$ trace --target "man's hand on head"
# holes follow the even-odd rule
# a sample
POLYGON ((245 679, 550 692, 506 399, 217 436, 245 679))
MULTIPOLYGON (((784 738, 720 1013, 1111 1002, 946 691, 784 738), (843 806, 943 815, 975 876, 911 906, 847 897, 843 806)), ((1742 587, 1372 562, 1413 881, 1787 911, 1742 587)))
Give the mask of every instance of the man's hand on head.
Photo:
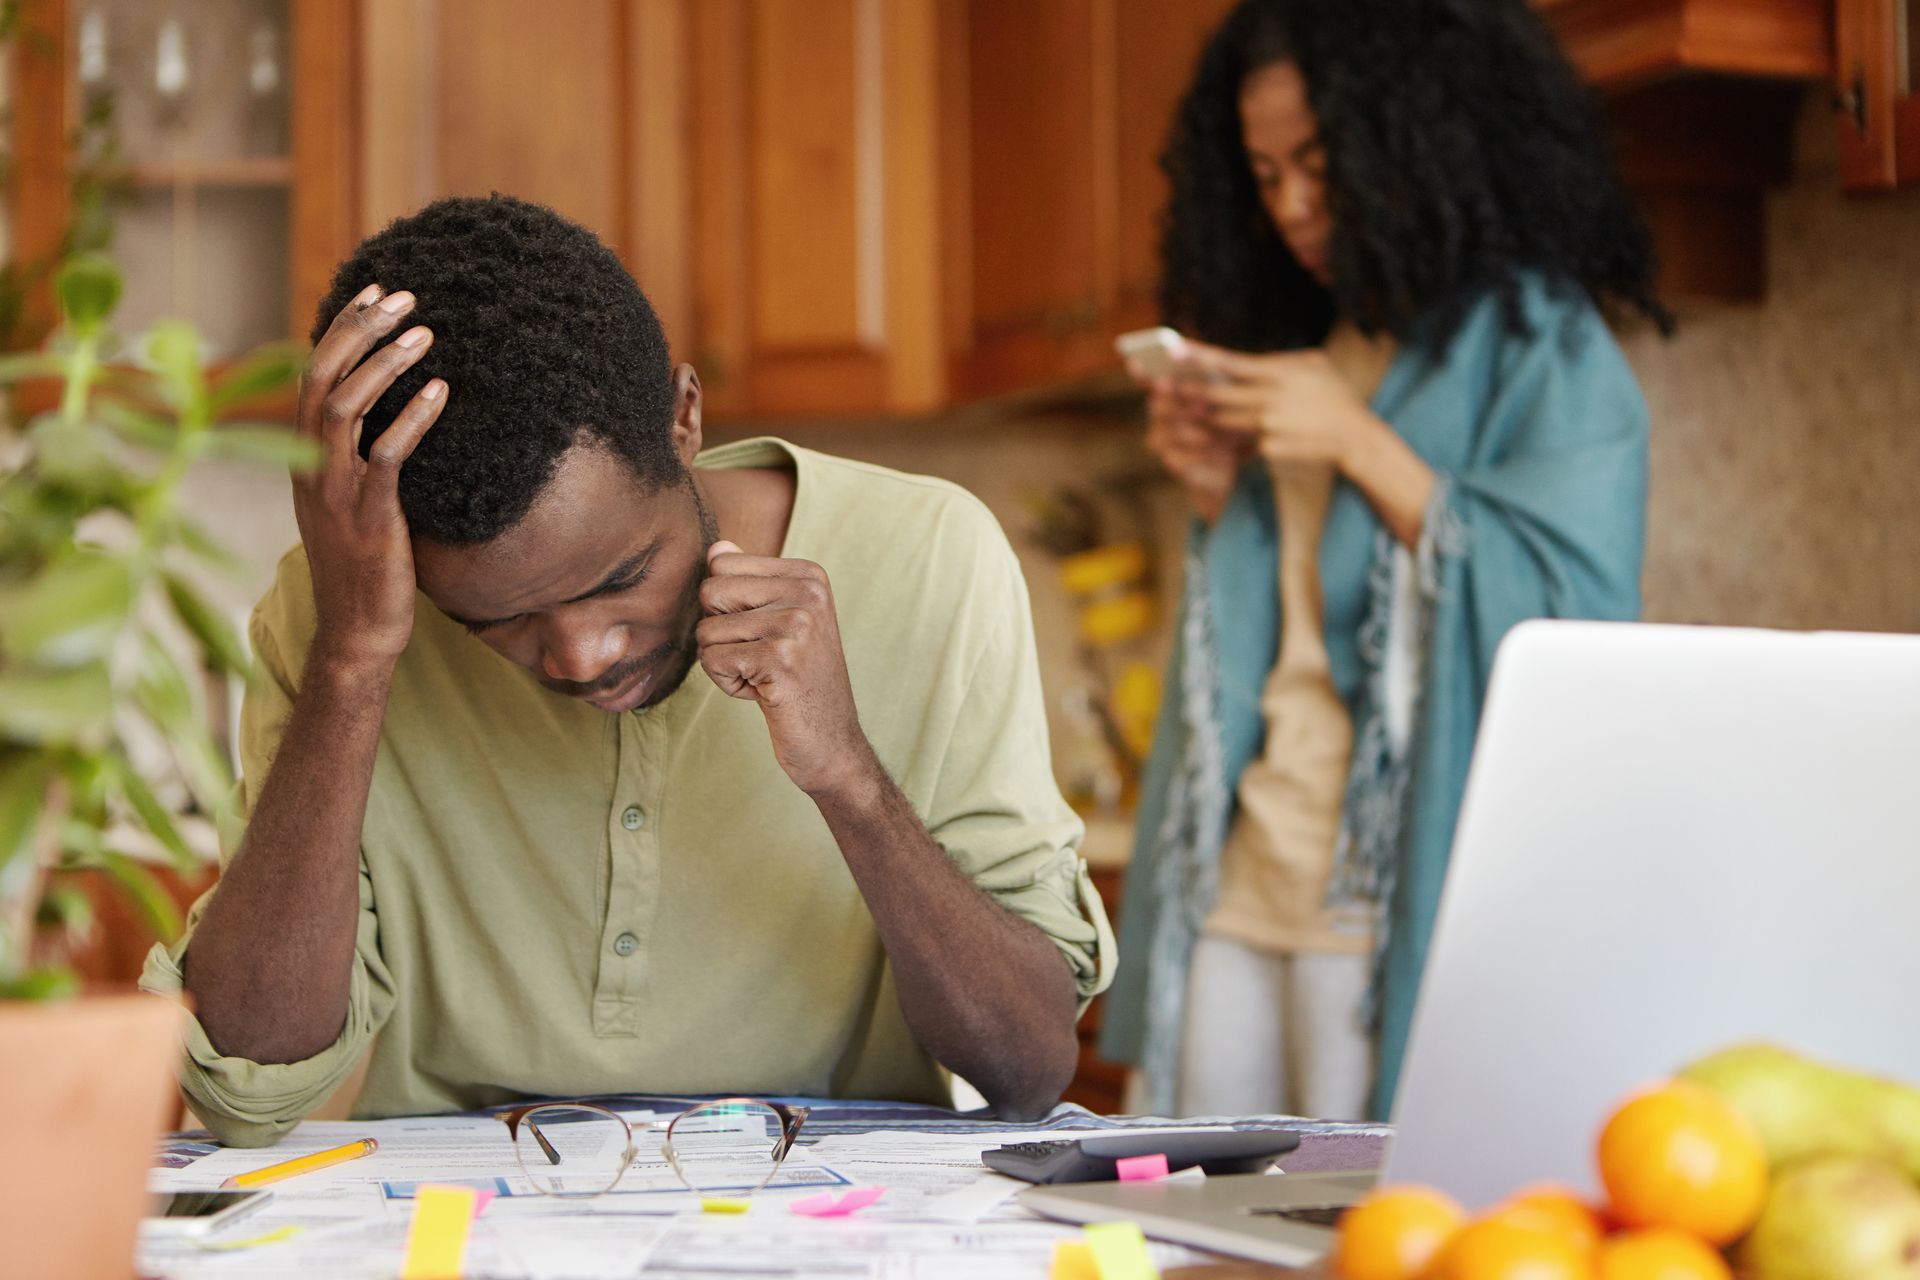
MULTIPOLYGON (((320 443, 321 465, 292 475, 294 506, 312 581, 317 626, 299 689, 283 722, 241 844, 199 920, 182 978, 210 1043, 224 1056, 287 1068, 340 1044, 351 1061, 366 1042, 366 1021, 350 1018, 361 905, 360 850, 391 681, 413 627, 415 587, 412 547, 397 488, 400 468, 446 407, 447 383, 431 378, 374 442, 365 460, 358 452, 366 414, 386 390, 432 346, 425 326, 409 325, 393 343, 379 344, 413 313, 414 295, 369 285, 338 313, 311 353, 298 393, 298 431, 320 443)), ((274 1121, 273 1108, 293 1109, 303 1084, 276 1085, 271 1099, 254 1096, 252 1119, 274 1121)), ((233 1124, 232 1103, 215 1101, 233 1124)))
POLYGON ((696 632, 700 664, 725 694, 759 703, 768 723, 776 758, 795 785, 816 798, 850 793, 880 778, 879 766, 859 724, 827 574, 819 565, 804 560, 747 555, 732 542, 720 541, 707 551, 710 575, 699 590, 703 615, 696 632))
POLYGON ((369 286, 341 311, 316 346, 302 377, 298 402, 298 431, 319 441, 324 457, 318 470, 293 474, 294 510, 311 571, 316 613, 315 655, 357 667, 393 663, 405 647, 412 630, 415 574, 408 528, 398 496, 399 470, 446 406, 447 383, 435 377, 418 392, 361 459, 359 448, 365 415, 383 393, 430 349, 432 332, 417 324, 377 351, 373 347, 402 323, 415 304, 412 294, 369 286))

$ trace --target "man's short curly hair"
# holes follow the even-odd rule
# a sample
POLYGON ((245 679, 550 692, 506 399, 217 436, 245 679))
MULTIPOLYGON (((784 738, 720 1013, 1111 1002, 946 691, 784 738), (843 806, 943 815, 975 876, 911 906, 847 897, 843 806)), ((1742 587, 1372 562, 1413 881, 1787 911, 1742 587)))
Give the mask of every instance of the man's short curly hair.
POLYGON ((490 541, 522 520, 566 451, 585 436, 603 444, 649 486, 674 485, 685 473, 672 439, 673 389, 668 343, 648 298, 618 259, 592 232, 539 205, 496 194, 438 200, 367 239, 339 267, 314 322, 316 342, 350 300, 370 283, 415 294, 417 307, 393 336, 419 322, 432 328, 435 341, 426 356, 402 374, 366 417, 362 453, 429 379, 438 375, 450 386, 446 408, 402 470, 398 489, 410 530, 417 537, 463 546, 490 541))

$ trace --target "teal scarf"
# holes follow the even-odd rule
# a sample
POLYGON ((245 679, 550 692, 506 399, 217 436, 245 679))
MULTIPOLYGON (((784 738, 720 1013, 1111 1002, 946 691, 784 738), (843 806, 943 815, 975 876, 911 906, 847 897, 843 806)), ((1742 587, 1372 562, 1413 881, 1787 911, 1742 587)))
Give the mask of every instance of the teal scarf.
MULTIPOLYGON (((1371 403, 1439 477, 1417 553, 1401 550, 1357 491, 1340 484, 1322 538, 1320 558, 1332 676, 1355 722, 1355 744, 1330 901, 1381 903, 1374 995, 1366 1012, 1378 1046, 1372 1112, 1389 1113, 1494 652, 1505 632, 1529 617, 1628 619, 1638 616, 1647 483, 1648 416, 1635 379, 1601 318, 1582 295, 1525 277, 1516 317, 1491 294, 1472 308, 1446 343, 1405 341, 1371 403)), ((1191 949, 1214 898, 1220 849, 1232 816, 1233 782, 1259 750, 1264 731, 1258 699, 1278 646, 1277 537, 1266 468, 1249 465, 1216 525, 1191 533, 1185 596, 1166 694, 1147 767, 1120 929, 1120 966, 1106 1006, 1100 1049, 1109 1058, 1143 1065, 1154 1110, 1170 1110, 1191 949)))

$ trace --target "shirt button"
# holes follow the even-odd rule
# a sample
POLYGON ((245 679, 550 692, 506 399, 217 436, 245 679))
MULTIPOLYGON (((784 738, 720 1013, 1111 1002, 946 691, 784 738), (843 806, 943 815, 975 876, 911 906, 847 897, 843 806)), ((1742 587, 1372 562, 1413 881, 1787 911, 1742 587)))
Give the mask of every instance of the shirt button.
POLYGON ((621 813, 621 822, 625 829, 632 831, 638 830, 644 823, 644 814, 639 806, 629 806, 621 813))
POLYGON ((619 956, 624 957, 632 955, 637 947, 637 938, 632 932, 624 932, 616 938, 612 948, 619 956))

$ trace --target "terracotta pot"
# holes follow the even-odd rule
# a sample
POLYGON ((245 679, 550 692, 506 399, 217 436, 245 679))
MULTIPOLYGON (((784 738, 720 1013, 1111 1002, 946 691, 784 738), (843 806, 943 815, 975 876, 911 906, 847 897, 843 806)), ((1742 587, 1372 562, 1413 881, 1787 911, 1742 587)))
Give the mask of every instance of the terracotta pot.
POLYGON ((176 1111, 175 1068, 180 1049, 183 1011, 179 1005, 155 996, 117 993, 49 1003, 0 1002, 0 1105, 4 1105, 6 1159, 0 1161, 0 1250, 8 1280, 102 1280, 133 1275, 136 1226, 147 1205, 145 1183, 156 1140, 176 1111))

